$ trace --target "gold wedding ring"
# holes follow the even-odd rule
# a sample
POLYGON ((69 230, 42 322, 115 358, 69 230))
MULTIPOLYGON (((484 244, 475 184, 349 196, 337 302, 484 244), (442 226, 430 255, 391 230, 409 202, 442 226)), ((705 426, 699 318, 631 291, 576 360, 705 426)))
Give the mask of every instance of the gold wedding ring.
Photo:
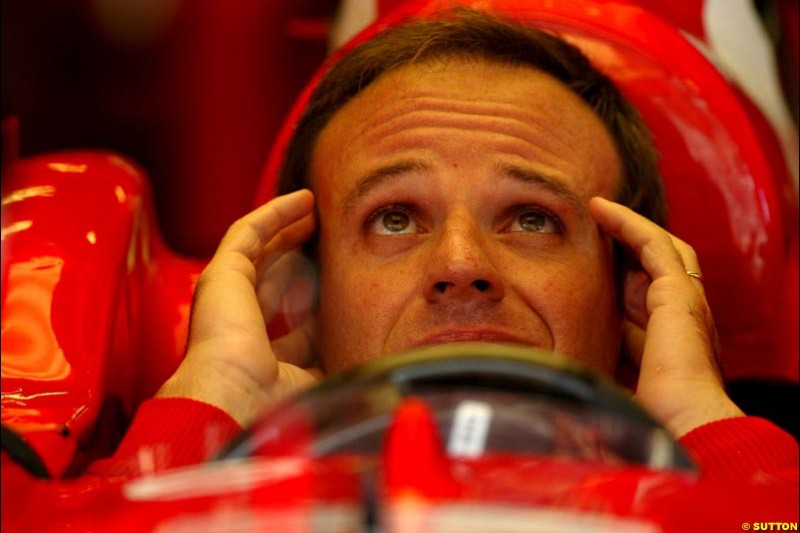
POLYGON ((702 282, 703 280, 702 275, 700 272, 687 270, 686 273, 687 275, 696 279, 702 282))

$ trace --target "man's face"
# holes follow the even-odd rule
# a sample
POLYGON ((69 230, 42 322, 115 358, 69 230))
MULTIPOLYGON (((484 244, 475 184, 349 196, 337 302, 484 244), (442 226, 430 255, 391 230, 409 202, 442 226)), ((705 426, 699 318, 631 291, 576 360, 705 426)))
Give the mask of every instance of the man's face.
POLYGON ((340 110, 323 130, 313 154, 312 177, 319 215, 321 268, 318 342, 323 366, 329 373, 421 345, 478 340, 516 343, 550 349, 611 375, 616 367, 620 340, 620 324, 609 244, 588 213, 587 202, 594 195, 613 198, 620 179, 621 165, 611 137, 589 107, 554 78, 529 68, 503 66, 479 61, 454 60, 406 67, 385 74, 340 110))

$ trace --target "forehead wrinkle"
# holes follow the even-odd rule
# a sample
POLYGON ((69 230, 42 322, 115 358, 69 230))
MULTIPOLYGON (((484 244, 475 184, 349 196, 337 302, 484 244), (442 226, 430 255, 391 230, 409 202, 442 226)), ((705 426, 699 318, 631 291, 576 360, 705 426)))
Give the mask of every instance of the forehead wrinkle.
POLYGON ((358 201, 372 190, 380 186, 388 180, 396 177, 399 175, 411 172, 425 173, 431 169, 431 165, 423 160, 417 159, 408 159, 399 162, 379 167, 369 172, 364 176, 356 180, 355 184, 347 194, 342 204, 342 211, 345 215, 350 212, 358 201))
POLYGON ((531 144, 536 144, 548 151, 549 147, 572 137, 574 133, 565 125, 555 131, 549 129, 545 132, 538 126, 542 119, 541 109, 533 110, 515 103, 498 101, 489 102, 478 100, 455 101, 450 97, 419 96, 413 94, 407 97, 400 97, 400 103, 391 105, 373 114, 362 131, 371 138, 384 138, 407 129, 408 123, 419 123, 419 127, 446 127, 465 130, 478 129, 503 133, 517 138, 531 144))
POLYGON ((548 191, 560 198, 566 201, 578 212, 583 216, 587 213, 586 206, 579 196, 555 177, 544 175, 531 169, 507 163, 498 163, 496 166, 496 171, 499 175, 507 177, 522 183, 535 185, 548 191))

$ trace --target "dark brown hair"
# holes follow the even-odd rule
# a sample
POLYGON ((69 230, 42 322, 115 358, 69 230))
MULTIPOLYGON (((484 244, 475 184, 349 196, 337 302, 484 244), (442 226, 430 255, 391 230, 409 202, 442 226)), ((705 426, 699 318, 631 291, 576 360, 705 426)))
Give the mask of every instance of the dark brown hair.
POLYGON ((635 108, 628 102, 610 79, 594 67, 579 49, 550 33, 478 11, 457 9, 431 20, 414 20, 386 30, 346 54, 326 74, 314 91, 289 143, 279 174, 278 192, 282 194, 310 186, 309 167, 318 136, 334 114, 361 91, 385 73, 410 64, 454 57, 483 59, 490 62, 513 66, 527 66, 547 73, 560 81, 589 105, 599 117, 614 139, 622 164, 622 179, 616 200, 663 226, 666 221, 666 206, 663 189, 657 166, 658 155, 648 130, 635 108))

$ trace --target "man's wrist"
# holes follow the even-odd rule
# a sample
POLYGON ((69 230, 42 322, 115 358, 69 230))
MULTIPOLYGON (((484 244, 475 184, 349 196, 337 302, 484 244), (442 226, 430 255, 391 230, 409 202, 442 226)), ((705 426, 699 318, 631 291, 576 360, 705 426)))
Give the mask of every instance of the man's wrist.
POLYGON ((244 427, 252 421, 261 411, 266 401, 266 395, 257 384, 233 368, 222 372, 207 365, 197 365, 185 360, 172 376, 165 382, 154 396, 158 398, 186 398, 205 402, 222 410, 244 427))
POLYGON ((700 403, 674 417, 665 424, 667 428, 673 436, 678 440, 695 429, 707 424, 721 420, 745 416, 745 413, 731 400, 725 395, 722 396, 713 401, 708 401, 700 403))

